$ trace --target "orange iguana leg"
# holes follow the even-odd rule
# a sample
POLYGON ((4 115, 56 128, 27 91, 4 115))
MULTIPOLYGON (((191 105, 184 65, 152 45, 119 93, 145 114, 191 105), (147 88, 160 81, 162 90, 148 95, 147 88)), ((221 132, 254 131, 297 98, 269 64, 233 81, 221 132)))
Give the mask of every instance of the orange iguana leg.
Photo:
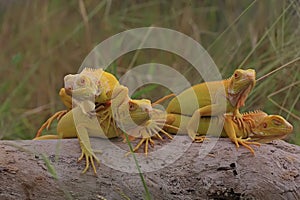
MULTIPOLYGON (((235 143, 236 147, 239 148, 239 144, 240 144, 246 148, 253 154, 255 153, 255 152, 251 146, 248 145, 253 145, 260 146, 260 143, 256 142, 246 141, 250 139, 242 139, 242 137, 237 138, 236 130, 235 131, 233 123, 235 123, 232 118, 231 116, 225 116, 224 129, 226 133, 233 143, 235 143)), ((245 127, 241 128, 239 126, 239 129, 237 131, 244 131, 245 129, 245 127)))
POLYGON ((69 111, 67 110, 61 110, 63 111, 59 111, 57 112, 46 121, 40 128, 37 132, 37 133, 35 137, 39 137, 44 129, 46 128, 48 130, 51 125, 51 124, 55 119, 59 119, 58 120, 69 111))
POLYGON ((159 104, 164 101, 172 97, 177 96, 174 94, 171 94, 167 95, 159 99, 150 105, 153 107, 158 104, 159 104))
POLYGON ((257 142, 246 141, 250 139, 251 138, 243 139, 240 137, 241 138, 236 138, 236 142, 235 142, 238 149, 239 145, 237 144, 240 144, 246 148, 247 148, 254 156, 255 152, 251 146, 248 145, 251 145, 260 146, 261 144, 257 142))

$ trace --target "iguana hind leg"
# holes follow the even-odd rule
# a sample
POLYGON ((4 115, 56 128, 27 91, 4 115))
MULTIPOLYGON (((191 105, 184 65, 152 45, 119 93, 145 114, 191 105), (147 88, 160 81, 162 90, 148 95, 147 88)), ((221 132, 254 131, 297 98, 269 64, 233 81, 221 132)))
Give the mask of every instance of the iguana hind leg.
POLYGON ((196 137, 199 124, 201 117, 208 116, 219 116, 225 112, 221 106, 217 104, 213 104, 211 105, 205 106, 195 111, 192 116, 187 125, 187 131, 190 138, 191 138, 194 142, 196 137), (213 110, 213 114, 212 112, 213 110))
POLYGON ((68 112, 68 110, 61 110, 63 111, 59 111, 57 112, 48 119, 40 128, 37 132, 36 136, 34 137, 39 137, 44 129, 48 130, 50 127, 52 123, 55 119, 59 119, 57 120, 62 119, 60 118, 68 112))

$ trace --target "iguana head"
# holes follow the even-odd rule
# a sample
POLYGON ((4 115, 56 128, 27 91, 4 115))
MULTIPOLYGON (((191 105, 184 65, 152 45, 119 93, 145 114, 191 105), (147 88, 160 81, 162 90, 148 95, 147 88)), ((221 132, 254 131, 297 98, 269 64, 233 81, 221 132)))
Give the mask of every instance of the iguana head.
POLYGON ((77 99, 93 98, 100 95, 102 91, 101 88, 100 77, 103 72, 102 68, 96 69, 85 68, 81 73, 77 74, 70 74, 65 76, 64 79, 64 86, 67 93, 67 94, 71 95, 77 99))
POLYGON ((139 125, 150 119, 150 117, 149 112, 152 111, 151 101, 147 99, 142 99, 140 100, 130 100, 129 103, 129 112, 132 119, 137 125, 139 125))
POLYGON ((255 79, 256 75, 255 70, 251 69, 244 70, 240 69, 236 69, 234 73, 229 80, 229 83, 227 91, 228 93, 228 98, 232 106, 237 106, 235 107, 239 108, 245 104, 245 101, 248 95, 253 88, 256 82, 255 79))
POLYGON ((251 140, 261 142, 268 142, 277 139, 282 139, 293 131, 293 127, 289 122, 279 115, 268 115, 263 118, 259 123, 259 124, 252 129, 252 133, 248 135, 251 139, 251 140))
MULTIPOLYGON (((122 129, 124 131, 131 135, 133 130, 139 131, 139 127, 144 127, 144 123, 148 121, 150 117, 149 113, 152 109, 150 100, 143 99, 141 100, 131 100, 130 98, 130 100, 123 104, 118 107, 118 109, 116 106, 116 111, 117 115, 114 115, 114 118, 117 123, 118 127, 122 129)), ((137 133, 134 133, 139 135, 138 131, 137 133)))

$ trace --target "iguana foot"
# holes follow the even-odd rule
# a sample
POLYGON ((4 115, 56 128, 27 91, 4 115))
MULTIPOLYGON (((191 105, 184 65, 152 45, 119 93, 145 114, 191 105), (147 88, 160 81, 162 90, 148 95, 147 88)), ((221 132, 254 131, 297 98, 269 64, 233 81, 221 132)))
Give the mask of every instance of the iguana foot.
POLYGON ((237 148, 239 148, 239 144, 245 147, 253 154, 255 154, 255 152, 251 146, 248 145, 251 145, 260 146, 261 144, 257 142, 252 142, 247 140, 251 140, 249 139, 251 138, 243 139, 241 137, 239 138, 234 138, 236 139, 232 141, 235 143, 235 144, 237 148))
MULTIPOLYGON (((161 132, 165 135, 171 140, 174 138, 168 133, 162 129, 159 131, 161 132)), ((155 136, 156 136, 162 140, 163 140, 159 133, 156 133, 155 136)))
POLYGON ((254 127, 255 125, 255 124, 254 120, 250 117, 244 116, 239 113, 237 114, 235 114, 237 115, 233 117, 233 121, 239 125, 237 126, 245 132, 247 132, 247 125, 244 123, 247 123, 251 126, 249 127, 254 127))
POLYGON ((78 158, 78 162, 80 162, 85 156, 86 160, 86 166, 84 170, 83 169, 82 173, 85 173, 88 169, 90 165, 91 162, 91 164, 95 174, 97 174, 96 168, 94 162, 95 159, 98 164, 100 163, 100 162, 98 158, 96 156, 94 152, 89 150, 81 143, 80 144, 82 151, 82 153, 80 157, 78 158))
POLYGON ((197 136, 194 138, 194 142, 198 143, 202 143, 204 140, 208 140, 210 139, 205 136, 197 136))
MULTIPOLYGON (((142 125, 130 130, 130 133, 131 137, 134 136, 134 138, 142 138, 138 144, 134 147, 133 152, 135 152, 140 148, 143 143, 145 143, 145 149, 144 151, 147 156, 148 152, 149 145, 153 147, 154 147, 154 141, 151 139, 154 137, 159 138, 157 139, 163 140, 163 137, 159 134, 161 133, 165 135, 168 138, 172 140, 173 138, 169 133, 162 129, 162 127, 166 126, 171 127, 177 130, 179 129, 170 125, 165 124, 165 119, 161 117, 162 112, 158 112, 154 111, 151 114, 151 119, 147 121, 143 124, 142 125)), ((130 152, 126 154, 127 156, 130 152)))
POLYGON ((40 128, 37 132, 36 136, 34 137, 39 137, 44 129, 46 128, 46 130, 48 130, 54 120, 56 119, 60 120, 62 116, 63 116, 69 111, 67 110, 61 110, 63 111, 59 111, 57 112, 46 121, 40 128))
POLYGON ((197 132, 198 126, 199 124, 200 114, 198 111, 195 111, 195 112, 190 120, 187 125, 187 130, 189 137, 193 140, 191 141, 195 141, 195 139, 198 133, 197 132))
MULTIPOLYGON (((133 152, 135 152, 140 148, 143 143, 145 143, 145 148, 144 150, 146 156, 148 153, 148 148, 149 144, 153 147, 154 147, 154 143, 155 144, 153 140, 152 141, 151 137, 147 138, 142 138, 138 144, 133 148, 133 152)), ((126 156, 127 156, 132 152, 128 152, 127 154, 126 152, 126 156)))
MULTIPOLYGON (((133 152, 135 152, 140 148, 143 143, 145 143, 145 148, 144 150, 146 156, 148 153, 148 149, 149 145, 152 147, 154 147, 154 143, 155 144, 150 135, 149 137, 143 138, 142 138, 138 144, 134 147, 133 152)), ((159 130, 163 133, 170 139, 172 140, 174 138, 166 132, 167 131, 161 130, 159 130)), ((160 139, 161 140, 163 140, 162 136, 158 133, 157 133, 152 136, 153 137, 156 137, 160 139)), ((125 155, 127 155, 131 152, 129 152, 125 155)))
POLYGON ((197 136, 196 137, 197 133, 192 129, 188 128, 187 130, 189 137, 193 140, 191 141, 195 141, 195 139, 197 136))

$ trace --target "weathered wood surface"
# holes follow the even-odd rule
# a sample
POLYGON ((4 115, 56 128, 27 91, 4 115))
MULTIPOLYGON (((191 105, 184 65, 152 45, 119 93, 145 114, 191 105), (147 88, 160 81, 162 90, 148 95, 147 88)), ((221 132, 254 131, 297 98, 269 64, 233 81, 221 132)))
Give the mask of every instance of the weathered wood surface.
MULTIPOLYGON (((151 153, 147 156, 137 153, 137 158, 144 172, 145 180, 153 199, 300 199, 300 147, 281 141, 276 141, 270 144, 265 144, 258 148, 254 147, 257 155, 252 156, 248 150, 242 147, 237 151, 234 145, 226 138, 217 140, 212 139, 203 145, 196 143, 189 144, 185 136, 178 136, 172 148, 169 143, 156 141, 155 149, 149 149, 159 154, 151 153), (179 153, 173 149, 177 144, 177 149, 187 148, 187 152, 179 153), (216 141, 216 143, 210 152, 206 148, 216 141)), ((116 144, 124 149, 128 149, 127 145, 119 141, 112 143, 102 139, 93 139, 92 143, 94 148, 101 147, 103 154, 97 154, 102 163, 97 166, 97 177, 90 168, 86 174, 80 174, 85 166, 85 160, 77 164, 77 159, 80 155, 80 150, 77 138, 58 142, 54 140, 42 141, 0 141, 0 199, 126 199, 125 197, 132 199, 143 199, 145 193, 139 174, 130 172, 136 171, 132 156, 124 157, 124 152, 117 152, 121 149, 116 148, 116 144), (53 167, 57 176, 57 180, 48 172, 45 157, 53 167)))

